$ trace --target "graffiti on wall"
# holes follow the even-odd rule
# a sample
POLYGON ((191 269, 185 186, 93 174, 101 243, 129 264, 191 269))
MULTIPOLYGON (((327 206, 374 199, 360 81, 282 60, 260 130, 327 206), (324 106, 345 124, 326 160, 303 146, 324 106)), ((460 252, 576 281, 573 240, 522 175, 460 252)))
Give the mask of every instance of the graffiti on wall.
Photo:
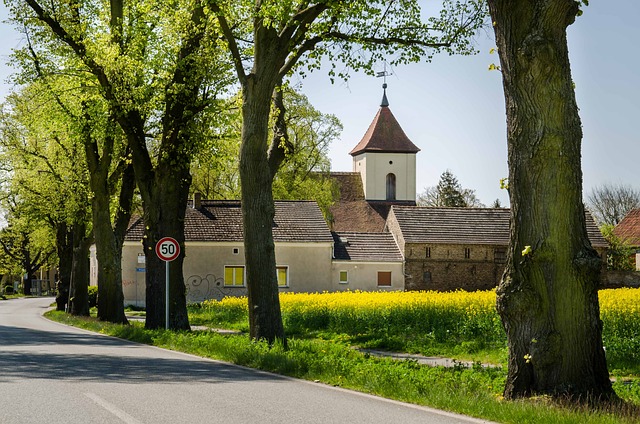
POLYGON ((220 300, 228 296, 247 296, 247 291, 246 287, 224 287, 224 278, 209 274, 205 276, 193 275, 184 281, 187 291, 187 303, 199 303, 205 300, 212 299, 220 300))

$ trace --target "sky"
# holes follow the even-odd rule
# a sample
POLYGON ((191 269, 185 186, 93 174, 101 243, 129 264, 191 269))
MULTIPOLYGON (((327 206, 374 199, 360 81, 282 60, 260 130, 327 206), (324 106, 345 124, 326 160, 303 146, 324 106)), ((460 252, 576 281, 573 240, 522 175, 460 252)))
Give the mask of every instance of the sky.
MULTIPOLYGON (((473 56, 435 56, 432 62, 386 68, 392 75, 387 77, 387 95, 391 110, 409 138, 421 149, 417 156, 417 192, 437 184, 441 174, 448 169, 457 177, 462 187, 476 190, 476 194, 483 203, 491 205, 496 198, 508 206, 508 194, 500 188, 500 179, 508 176, 505 108, 500 71, 488 71, 491 63, 499 64, 498 54, 490 54, 490 49, 495 46, 492 33, 482 32, 475 40, 479 53, 473 56)), ((568 31, 570 60, 583 129, 582 165, 585 196, 595 187, 606 183, 628 185, 640 191, 639 159, 640 154, 640 96, 640 46, 640 26, 636 23, 640 15, 640 2, 632 0, 604 1, 592 1, 568 31)), ((352 171, 352 158, 348 153, 362 138, 378 110, 382 96, 382 79, 362 74, 353 74, 349 81, 331 83, 326 69, 321 69, 305 79, 295 81, 318 110, 338 116, 344 127, 341 137, 332 144, 329 154, 333 171, 352 171)), ((10 50, 23 42, 20 35, 4 21, 7 16, 5 6, 0 4, 0 101, 12 87, 5 81, 12 71, 8 63, 10 50)), ((377 70, 382 71, 384 65, 380 63, 377 70)))

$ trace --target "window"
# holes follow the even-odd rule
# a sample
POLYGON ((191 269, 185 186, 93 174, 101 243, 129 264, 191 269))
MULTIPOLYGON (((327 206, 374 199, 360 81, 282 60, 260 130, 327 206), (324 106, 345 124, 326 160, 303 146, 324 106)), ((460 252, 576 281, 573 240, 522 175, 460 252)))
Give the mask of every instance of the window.
POLYGON ((391 286, 391 272, 389 271, 379 271, 377 275, 378 282, 377 286, 391 286))
POLYGON ((233 287, 244 287, 244 266, 225 266, 224 281, 224 286, 233 287))
POLYGON ((278 266, 276 267, 278 286, 281 287, 287 287, 289 286, 288 281, 288 267, 286 266, 278 266))
POLYGON ((239 248, 233 248, 232 252, 233 252, 234 255, 238 255, 239 253, 239 248))
POLYGON ((430 247, 426 247, 425 250, 425 256, 426 258, 430 258, 431 256, 431 249, 430 247))
POLYGON ((340 271, 339 276, 339 283, 342 284, 347 284, 348 282, 348 271, 340 271))
POLYGON ((396 178, 395 174, 391 173, 389 173, 386 177, 386 200, 396 200, 396 178))
POLYGON ((429 271, 425 271, 423 274, 423 282, 426 283, 431 283, 431 272, 429 271))
POLYGON ((471 253, 470 248, 464 248, 464 258, 466 259, 470 259, 471 253))

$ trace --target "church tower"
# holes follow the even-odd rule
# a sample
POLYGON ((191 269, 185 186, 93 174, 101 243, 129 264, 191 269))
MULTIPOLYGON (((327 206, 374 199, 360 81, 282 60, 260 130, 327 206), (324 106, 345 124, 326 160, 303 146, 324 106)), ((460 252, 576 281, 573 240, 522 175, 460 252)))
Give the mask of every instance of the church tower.
POLYGON ((412 143, 406 135, 390 110, 386 94, 387 83, 383 87, 383 98, 378 112, 363 138, 353 149, 350 153, 353 158, 353 171, 360 173, 366 200, 395 201, 416 201, 416 154, 421 150, 412 143))

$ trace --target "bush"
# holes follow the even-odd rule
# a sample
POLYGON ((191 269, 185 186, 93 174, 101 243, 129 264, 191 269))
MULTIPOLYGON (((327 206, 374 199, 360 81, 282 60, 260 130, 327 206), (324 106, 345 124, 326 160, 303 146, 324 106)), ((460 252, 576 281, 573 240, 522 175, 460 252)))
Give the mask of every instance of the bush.
POLYGON ((14 290, 12 285, 6 285, 4 288, 3 294, 14 294, 14 290))
POLYGON ((96 286, 89 286, 88 289, 88 295, 89 307, 96 307, 97 305, 98 287, 96 286))

